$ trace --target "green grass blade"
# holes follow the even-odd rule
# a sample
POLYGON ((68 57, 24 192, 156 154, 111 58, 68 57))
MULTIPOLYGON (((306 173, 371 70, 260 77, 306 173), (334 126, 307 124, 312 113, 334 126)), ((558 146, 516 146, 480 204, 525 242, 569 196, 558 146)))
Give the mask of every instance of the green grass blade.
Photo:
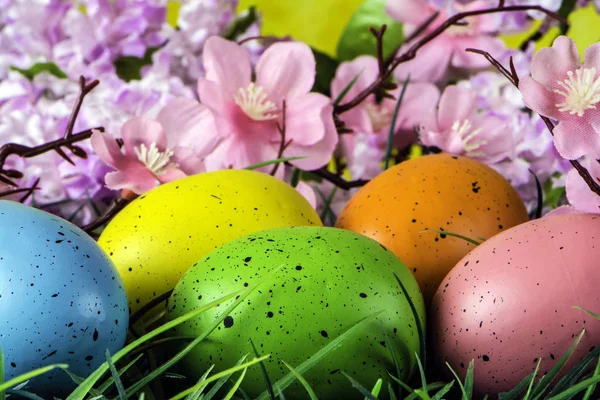
POLYGON ((448 393, 454 385, 455 381, 451 381, 451 382, 447 384, 438 392, 430 399, 432 400, 442 400, 444 395, 448 393))
POLYGON ((318 398, 314 391, 306 379, 291 366, 286 363, 285 361, 281 360, 281 361, 294 375, 303 386, 307 392, 310 400, 318 400, 318 398))
POLYGON ((241 395, 243 399, 244 400, 252 400, 242 388, 239 388, 239 392, 241 395))
MULTIPOLYGON (((474 239, 455 233, 446 231, 431 229, 426 229, 421 231, 418 233, 432 232, 445 235, 454 237, 459 238, 473 244, 477 246, 481 244, 481 243, 474 239)), ((483 241, 486 239, 481 238, 477 238, 483 241)))
MULTIPOLYGON (((233 374, 229 374, 229 375, 223 377, 216 382, 211 389, 203 398, 203 400, 211 400, 217 393, 226 382, 230 379, 233 374)), ((245 362, 247 355, 246 355, 240 359, 234 366, 238 366, 245 362)))
MULTIPOLYGON (((188 313, 165 324, 146 334, 123 348, 111 358, 114 364, 134 349, 142 344, 184 322, 191 319, 212 308, 241 294, 247 291, 247 288, 230 294, 188 313)), ((108 363, 105 362, 86 378, 84 382, 80 385, 68 396, 66 400, 83 400, 96 383, 108 370, 108 363)))
POLYGON ((231 389, 224 398, 223 400, 230 400, 234 395, 237 391, 241 384, 244 378, 247 371, 247 368, 245 368, 240 375, 240 376, 231 389))
POLYGON ((388 347, 390 353, 396 369, 396 372, 398 379, 401 374, 400 362, 395 352, 388 334, 387 333, 383 325, 383 323, 380 323, 383 334, 384 332, 386 346, 388 347))
POLYGON ((371 391, 371 394, 375 397, 377 398, 378 397, 382 387, 383 381, 381 378, 379 378, 371 391))
POLYGON ((7 390, 5 394, 17 396, 18 398, 22 398, 32 400, 46 400, 41 397, 33 393, 22 390, 7 390))
MULTIPOLYGON (((143 357, 143 354, 140 354, 125 366, 118 371, 118 375, 121 376, 126 372, 138 361, 143 357)), ((98 387, 97 391, 101 394, 103 393, 114 384, 114 381, 112 377, 109 377, 103 384, 98 387)))
MULTIPOLYGON (((261 362, 260 364, 260 368, 264 379, 265 380, 265 384, 271 400, 276 400, 271 381, 268 374, 265 364, 261 362)), ((250 343, 255 355, 256 358, 260 357, 260 356, 252 340, 253 339, 250 339, 250 343)))
MULTIPOLYGON (((380 310, 362 319, 355 324, 326 345, 298 366, 295 368, 300 374, 304 374, 311 368, 336 349, 340 347, 343 342, 355 333, 359 331, 376 317, 385 310, 380 310)), ((276 382, 273 386, 282 392, 291 384, 296 380, 296 376, 291 372, 276 382)), ((258 397, 258 400, 264 400, 268 399, 268 393, 264 392, 258 397)))
POLYGON ((370 393, 367 389, 356 380, 349 375, 342 371, 342 374, 351 382, 352 386, 358 390, 366 399, 371 400, 377 400, 377 398, 370 393))
POLYGON ((270 354, 259 358, 256 358, 250 361, 224 371, 223 371, 208 378, 203 382, 199 384, 193 386, 171 398, 170 400, 177 400, 181 399, 194 392, 200 386, 204 386, 223 377, 242 370, 259 363, 266 359, 270 358, 270 354))
POLYGON ((358 74, 357 74, 335 99, 333 105, 334 107, 340 104, 340 103, 347 94, 356 83, 358 79, 362 73, 362 71, 358 74))
MULTIPOLYGON (((68 370, 64 370, 64 371, 71 379, 76 385, 80 385, 86 379, 76 375, 67 369, 68 370)), ((92 388, 89 393, 91 395, 97 397, 99 396, 102 397, 102 393, 101 392, 97 390, 92 388)), ((111 381, 112 381, 112 377, 109 377, 111 381)))
POLYGON ((427 382, 424 369, 419 357, 416 353, 415 354, 417 361, 420 376, 422 387, 423 392, 428 395, 429 395, 428 389, 427 386, 427 382))
MULTIPOLYGON (((325 217, 328 216, 334 225, 337 217, 331 208, 331 202, 333 198, 331 196, 326 197, 319 187, 314 187, 315 191, 319 196, 323 202, 323 210, 319 218, 325 223, 325 217)), ((333 196, 337 190, 337 186, 333 188, 332 192, 333 196)))
POLYGON ((539 358, 538 362, 537 363, 536 368, 533 374, 529 383, 528 389, 525 396, 522 400, 528 400, 530 397, 532 393, 534 383, 538 373, 540 364, 541 364, 542 358, 539 358))
POLYGON ((534 379, 534 374, 532 373, 526 377, 516 386, 508 392, 503 392, 498 394, 498 400, 514 400, 521 399, 520 395, 528 386, 532 379, 534 379))
MULTIPOLYGON (((596 384, 593 384, 587 389, 582 400, 591 400, 591 395, 592 395, 596 388, 596 384)), ((599 376, 600 376, 600 358, 599 358, 594 371, 592 378, 599 376)))
POLYGON ((474 360, 471 360, 468 367, 464 386, 463 384, 455 371, 447 361, 446 365, 454 376, 456 381, 457 381, 462 393, 462 400, 471 400, 472 396, 473 384, 474 360))
POLYGON ((395 377, 388 372, 388 374, 392 380, 399 384, 400 386, 406 390, 409 394, 413 394, 414 392, 414 391, 410 386, 399 379, 395 377))
POLYGON ((554 387, 547 397, 551 397, 558 394, 572 386, 578 382, 581 378, 585 372, 596 358, 600 356, 600 346, 596 347, 591 351, 575 366, 568 371, 563 377, 554 387))
POLYGON ((591 386, 600 382, 600 376, 595 376, 585 380, 569 388, 563 392, 555 396, 551 397, 545 400, 564 400, 568 399, 572 397, 581 391, 586 390, 591 386))
POLYGON ((573 306, 572 308, 578 309, 585 312, 595 318, 599 320, 600 320, 600 314, 595 313, 584 308, 579 306, 573 306))
MULTIPOLYGON (((392 272, 395 278, 406 298, 414 317, 417 330, 419 338, 419 346, 420 350, 416 360, 420 363, 421 361, 426 364, 426 340, 424 327, 422 326, 420 318, 415 306, 412 300, 407 291, 396 272, 392 272)), ((422 366, 424 370, 425 369, 423 364, 422 366)))
POLYGON ((112 363, 111 354, 108 348, 105 353, 110 372, 115 384, 120 400, 127 400, 127 395, 126 397, 125 389, 121 380, 118 372, 113 362, 112 363))
POLYGON ((186 397, 186 400, 197 400, 202 397, 202 394, 206 386, 207 385, 201 385, 208 377, 209 375, 212 371, 214 369, 215 365, 214 364, 210 367, 209 367, 196 383, 197 389, 186 397))
POLYGON ((268 274, 246 290, 223 312, 215 320, 211 325, 195 339, 191 342, 182 350, 158 368, 156 368, 143 378, 127 389, 127 395, 130 396, 134 394, 156 378, 164 373, 184 357, 196 346, 212 333, 223 321, 227 316, 231 314, 238 305, 242 302, 259 286, 266 280, 270 278, 275 272, 280 270, 283 266, 268 274))
POLYGON ((532 397, 536 400, 540 400, 545 392, 549 389, 550 385, 568 361, 575 350, 581 341, 585 332, 584 328, 567 351, 559 360, 553 367, 539 382, 536 386, 533 392, 532 397))
POLYGON ((390 382, 388 382, 387 389, 388 387, 388 392, 390 400, 397 400, 397 397, 392 386, 390 382))
MULTIPOLYGON (((1 386, 4 382, 4 358, 1 346, 0 347, 0 384, 1 386)), ((6 396, 5 391, 0 391, 0 400, 5 400, 6 398, 6 396)))
MULTIPOLYGON (((407 397, 403 400, 413 400, 422 399, 426 398, 429 399, 429 396, 422 391, 422 389, 419 389, 414 391, 407 397)), ((435 382, 433 383, 432 383, 427 386, 428 392, 434 392, 432 391, 438 390, 446 386, 448 384, 444 382, 435 382)))
POLYGON ((297 156, 293 157, 288 157, 275 159, 262 162, 254 164, 243 169, 249 170, 253 170, 261 168, 267 166, 285 162, 297 160, 306 158, 306 156, 297 156))
POLYGON ((19 384, 27 381, 56 369, 62 369, 64 370, 68 368, 68 364, 55 364, 40 368, 39 368, 11 379, 0 384, 0 393, 1 393, 18 385, 19 384))
POLYGON ((417 395, 421 400, 431 400, 431 397, 421 389, 415 389, 413 395, 417 395))
POLYGON ((386 147, 384 162, 384 170, 387 170, 389 167, 390 156, 391 156, 393 140, 395 132, 395 127, 400 108, 408 85, 411 78, 409 74, 403 84, 400 94, 396 103, 389 130, 386 147))

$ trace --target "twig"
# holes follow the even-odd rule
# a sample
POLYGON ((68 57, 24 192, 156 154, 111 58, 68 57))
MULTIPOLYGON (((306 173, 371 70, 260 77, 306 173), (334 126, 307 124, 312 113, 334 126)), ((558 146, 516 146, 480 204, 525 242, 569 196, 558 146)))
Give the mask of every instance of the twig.
POLYGON ((344 190, 350 190, 350 189, 363 186, 369 182, 369 180, 361 180, 347 181, 335 174, 329 171, 325 166, 321 168, 316 170, 308 171, 330 182, 336 186, 344 190))
MULTIPOLYGON (((277 122, 277 128, 281 136, 281 140, 280 147, 278 152, 277 159, 283 158, 283 154, 286 148, 291 144, 293 140, 289 140, 286 144, 286 102, 287 101, 283 100, 282 109, 282 123, 281 127, 277 122)), ((275 176, 280 164, 279 162, 274 165, 270 175, 275 176)))
MULTIPOLYGON (((406 44, 412 41, 422 34, 435 20, 439 15, 440 13, 441 12, 437 11, 434 13, 418 27, 405 39, 404 44, 406 44)), ((392 60, 393 62, 393 57, 390 61, 390 64, 392 60)))
MULTIPOLYGON (((513 64, 511 67, 512 72, 510 72, 487 52, 479 50, 469 49, 472 52, 482 55, 505 76, 509 79, 512 84, 518 88, 519 77, 517 76, 513 64)), ((582 178, 593 192, 600 196, 600 184, 593 178, 588 170, 577 160, 569 160, 570 164, 574 167, 582 178)), ((555 126, 549 118, 539 115, 544 122, 551 134, 554 135, 554 130, 555 126)))
POLYGON ((384 58, 383 47, 383 38, 387 28, 387 25, 383 24, 379 30, 373 27, 369 27, 370 31, 374 36, 376 40, 376 48, 379 72, 380 77, 385 73, 386 67, 384 58))
POLYGON ((81 75, 79 80, 80 90, 80 95, 77 100, 68 121, 64 137, 66 139, 73 135, 74 126, 81 108, 81 106, 86 95, 101 83, 97 79, 88 84, 86 83, 86 79, 81 75))
POLYGON ((40 179, 38 178, 32 187, 24 188, 13 189, 0 192, 0 199, 14 194, 25 193, 27 194, 21 198, 20 201, 21 202, 25 201, 28 196, 35 190, 39 190, 38 184, 40 179))
POLYGON ((273 37, 263 36, 252 36, 243 39, 237 42, 238 45, 241 45, 247 42, 255 40, 273 39, 273 37))
POLYGON ((370 95, 376 91, 380 86, 393 72, 400 64, 407 62, 415 58, 418 50, 436 38, 449 28, 459 22, 466 18, 480 15, 504 12, 514 12, 534 10, 540 11, 557 20, 567 23, 566 19, 556 13, 539 6, 518 6, 498 7, 494 8, 470 11, 457 14, 449 18, 443 23, 435 29, 416 42, 404 53, 396 58, 391 62, 383 76, 379 76, 376 80, 353 99, 334 108, 335 113, 340 114, 349 110, 355 107, 361 103, 370 95))
POLYGON ((103 225, 109 221, 128 204, 132 200, 121 196, 119 196, 111 201, 108 207, 102 215, 95 220, 84 226, 82 228, 85 232, 90 233, 94 230, 103 225))

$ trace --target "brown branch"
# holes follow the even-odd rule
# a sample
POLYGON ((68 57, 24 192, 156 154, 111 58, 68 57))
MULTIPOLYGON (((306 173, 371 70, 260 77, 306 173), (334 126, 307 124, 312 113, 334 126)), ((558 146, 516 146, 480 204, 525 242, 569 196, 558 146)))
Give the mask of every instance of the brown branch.
POLYGON ((80 94, 72 111, 68 121, 64 137, 66 139, 73 135, 73 131, 75 123, 79 114, 83 101, 86 95, 90 93, 94 88, 98 86, 100 82, 97 80, 93 80, 90 84, 86 83, 86 79, 81 75, 79 80, 80 90, 80 94))
MULTIPOLYGON (((291 144, 292 140, 291 140, 286 143, 286 102, 287 101, 283 100, 282 107, 282 123, 281 127, 277 122, 277 128, 281 136, 281 140, 280 147, 278 152, 277 159, 283 158, 283 154, 286 148, 291 144)), ((281 163, 279 162, 273 166, 270 175, 275 176, 276 173, 281 163)))
POLYGON ((14 194, 25 193, 27 194, 21 198, 19 202, 24 202, 31 194, 34 190, 39 190, 38 184, 40 180, 39 177, 34 183, 33 187, 23 188, 13 189, 0 192, 0 198, 9 196, 14 194))
POLYGON ((509 6, 507 7, 498 7, 494 8, 470 11, 457 14, 449 18, 443 23, 435 29, 416 42, 404 53, 393 60, 383 76, 379 76, 376 80, 353 99, 334 108, 335 113, 340 114, 349 110, 355 107, 361 103, 370 95, 375 92, 386 79, 390 77, 394 70, 401 64, 409 61, 415 58, 418 50, 436 38, 452 26, 466 18, 475 16, 505 12, 514 12, 534 10, 540 11, 557 20, 566 23, 568 22, 561 16, 540 6, 509 6))
POLYGON ((361 180, 347 181, 335 174, 326 169, 328 167, 323 167, 316 170, 308 171, 330 182, 336 186, 344 190, 350 190, 350 189, 363 186, 369 182, 369 180, 361 180))
MULTIPOLYGON (((509 79, 512 84, 518 88, 519 77, 517 75, 511 60, 511 68, 512 72, 510 72, 487 52, 479 50, 470 49, 472 52, 483 55, 495 67, 505 76, 509 79)), ((570 164, 574 167, 582 178, 593 192, 600 196, 600 183, 595 180, 587 169, 577 160, 569 160, 570 164)), ((548 118, 540 115, 551 134, 554 135, 554 129, 555 127, 552 121, 548 118)))
POLYGON ((373 27, 369 28, 371 32, 374 36, 376 40, 376 51, 378 63, 379 72, 379 76, 383 76, 387 68, 384 57, 383 48, 383 40, 387 27, 384 23, 379 30, 373 27))
POLYGON ((126 195, 122 193, 122 195, 112 200, 108 207, 102 215, 95 220, 84 226, 82 228, 85 232, 90 233, 94 230, 100 227, 111 220, 114 216, 124 208, 133 198, 126 197, 122 197, 126 195))

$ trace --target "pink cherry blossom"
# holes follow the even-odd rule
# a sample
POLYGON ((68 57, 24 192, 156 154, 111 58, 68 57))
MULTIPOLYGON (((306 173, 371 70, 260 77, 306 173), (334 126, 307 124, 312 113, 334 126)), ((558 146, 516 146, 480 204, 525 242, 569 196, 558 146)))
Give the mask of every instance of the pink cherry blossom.
POLYGON ((600 43, 594 44, 587 48, 584 55, 584 61, 582 65, 576 45, 572 40, 564 36, 560 36, 554 42, 551 48, 542 49, 534 55, 531 68, 532 77, 522 77, 519 86, 525 104, 534 111, 559 122, 554 131, 554 139, 557 150, 566 159, 577 159, 585 155, 600 159, 600 111, 596 108, 600 100, 600 43))
POLYGON ((284 157, 300 156, 305 158, 290 162, 295 166, 307 170, 316 169, 328 163, 337 144, 338 138, 332 115, 333 107, 328 97, 315 93, 309 93, 314 83, 316 67, 314 57, 308 45, 297 42, 284 42, 272 44, 262 55, 255 68, 256 80, 252 80, 252 69, 249 52, 238 44, 215 36, 208 39, 203 51, 204 66, 207 76, 198 80, 198 91, 201 102, 209 109, 215 119, 218 144, 212 153, 205 159, 208 170, 227 168, 242 168, 260 162, 278 158, 283 138, 285 146, 284 157), (285 139, 278 128, 283 128, 285 120, 285 139))
POLYGON ((465 155, 489 164, 497 162, 511 155, 514 147, 511 135, 507 135, 507 126, 504 120, 493 115, 485 113, 478 113, 478 94, 474 90, 459 86, 448 86, 442 94, 438 108, 437 119, 426 125, 421 129, 420 136, 422 143, 427 146, 435 146, 448 153, 465 155))
MULTIPOLYGON (((575 169, 573 169, 567 174, 566 183, 566 194, 570 205, 580 212, 595 213, 600 213, 600 196, 593 192, 575 169)), ((586 159, 581 162, 583 166, 587 168, 593 178, 600 183, 600 162, 593 159, 586 159)))
MULTIPOLYGON (((450 65, 457 68, 474 69, 480 69, 489 67, 488 61, 479 55, 466 52, 466 48, 475 48, 487 51, 494 57, 499 58, 506 49, 504 43, 495 36, 499 28, 498 20, 493 16, 487 14, 466 19, 467 25, 463 26, 454 26, 450 28, 419 50, 415 59, 401 65, 397 68, 395 73, 398 80, 403 81, 410 74, 412 80, 435 82, 441 81, 445 76, 450 65)), ((387 0, 386 10, 391 17, 403 23, 405 34, 409 35, 437 11, 441 12, 436 19, 428 28, 425 33, 430 32, 435 29, 449 17, 447 10, 442 9, 438 10, 428 0, 387 0)), ((473 1, 466 4, 453 4, 458 11, 468 11, 486 8, 490 5, 485 1, 473 1)), ((405 46, 400 50, 400 54, 408 49, 411 43, 405 46)))
POLYGON ((212 146, 202 147, 202 134, 193 135, 204 124, 207 132, 214 132, 214 126, 207 125, 211 121, 207 111, 199 105, 194 109, 190 109, 185 99, 183 105, 179 102, 172 102, 160 112, 156 121, 142 117, 135 117, 126 122, 121 128, 122 148, 109 135, 96 131, 91 138, 92 145, 98 157, 116 170, 107 174, 105 178, 106 184, 110 189, 128 189, 138 194, 142 194, 161 184, 204 171, 204 164, 202 158, 205 149, 212 146), (179 109, 183 122, 172 119, 175 107, 179 109), (195 146, 191 143, 195 141, 201 145, 195 146), (196 124, 188 123, 195 120, 196 124))
MULTIPOLYGON (((376 101, 375 95, 372 95, 356 107, 342 114, 340 119, 355 133, 342 135, 340 142, 353 179, 372 178, 382 171, 380 163, 384 156, 390 128, 397 101, 393 99, 383 99, 380 103, 376 101)), ((426 121, 432 120, 435 116, 435 106, 439 100, 440 94, 436 86, 430 83, 416 83, 408 85, 401 104, 394 129, 395 133, 394 142, 394 148, 404 148, 417 140, 413 129, 420 126, 426 121)), ((350 62, 345 62, 340 65, 331 86, 332 97, 337 98, 356 77, 356 81, 344 97, 346 101, 354 97, 365 89, 377 78, 378 72, 377 60, 370 56, 361 56, 350 62)), ((396 99, 400 94, 401 88, 390 92, 396 99)))

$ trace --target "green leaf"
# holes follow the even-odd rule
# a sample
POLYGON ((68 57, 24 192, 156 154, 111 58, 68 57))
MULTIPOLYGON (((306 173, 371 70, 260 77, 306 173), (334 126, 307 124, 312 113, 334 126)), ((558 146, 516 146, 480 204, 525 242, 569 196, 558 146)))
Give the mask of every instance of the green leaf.
POLYGON ((385 57, 389 56, 393 51, 401 45, 404 39, 402 24, 394 20, 386 13, 385 8, 386 0, 366 0, 350 19, 340 39, 337 49, 337 56, 340 61, 346 61, 351 60, 361 55, 376 55, 376 41, 369 29, 371 26, 378 28, 385 24, 387 25, 387 30, 384 36, 384 44, 383 48, 385 57))
POLYGON ((27 373, 23 374, 5 382, 0 383, 0 393, 12 388, 23 382, 25 382, 56 369, 63 369, 63 370, 68 368, 68 364, 54 364, 48 366, 36 369, 27 373))
POLYGON ((399 96, 396 103, 394 111, 389 130, 386 146, 386 150, 384 160, 384 170, 387 170, 389 167, 389 163, 391 155, 393 142, 395 131, 396 123, 399 111, 408 85, 410 80, 410 73, 404 82, 399 96))
POLYGON ((171 398, 170 400, 178 400, 183 398, 189 394, 194 392, 199 387, 206 386, 206 385, 223 377, 229 375, 238 371, 246 369, 251 366, 257 364, 270 357, 270 354, 259 358, 256 358, 250 361, 224 371, 223 371, 208 378, 201 383, 197 384, 178 394, 171 398))
POLYGON ((421 364, 421 360, 425 360, 422 362, 426 362, 426 342, 425 331, 422 325, 421 320, 414 304, 412 300, 397 273, 393 272, 394 277, 401 288, 410 307, 414 317, 417 330, 419 338, 419 344, 420 350, 417 359, 420 368, 425 369, 421 364))
POLYGON ((118 372, 113 362, 112 363, 111 355, 109 349, 106 349, 105 354, 111 375, 114 381, 120 400, 127 400, 128 397, 126 396, 125 389, 121 380, 118 372))
MULTIPOLYGON (((346 340, 354 334, 362 329, 376 317, 385 310, 382 310, 375 312, 360 320, 355 324, 326 345, 295 368, 299 374, 303 374, 309 370, 332 352, 338 349, 342 344, 346 340)), ((297 379, 296 377, 291 371, 274 384, 274 388, 278 389, 282 392, 297 379)), ((268 400, 268 393, 265 391, 256 399, 261 400, 268 400)))
POLYGON ((255 23, 258 19, 258 15, 254 6, 251 6, 246 10, 239 14, 229 27, 227 31, 223 36, 226 39, 231 40, 235 40, 239 36, 247 31, 250 26, 255 23))
POLYGON ((532 397, 536 400, 540 400, 545 392, 549 389, 550 385, 568 361, 578 345, 581 341, 586 330, 582 330, 581 332, 567 351, 559 360, 547 374, 541 379, 535 388, 533 392, 532 397))
POLYGON ((123 56, 116 59, 114 63, 117 76, 127 82, 134 80, 141 80, 142 77, 141 72, 142 68, 153 63, 152 58, 153 55, 160 47, 148 48, 142 58, 131 56, 123 56))
POLYGON ((545 194, 544 199, 544 205, 553 209, 557 207, 561 204, 564 199, 566 195, 566 187, 560 187, 552 188, 552 179, 548 179, 544 185, 544 190, 545 194))
MULTIPOLYGON (((211 389, 202 399, 203 400, 211 400, 217 393, 226 382, 230 379, 233 374, 229 374, 229 375, 223 377, 213 385, 211 389)), ((246 355, 240 359, 234 366, 238 366, 245 362, 247 355, 246 355)))
POLYGON ((362 385, 356 380, 349 375, 342 371, 342 374, 351 382, 352 386, 358 390, 366 399, 371 400, 377 400, 377 398, 372 394, 362 385))
POLYGON ((45 72, 59 78, 64 79, 69 78, 55 63, 51 62, 40 62, 42 63, 37 63, 28 69, 22 69, 15 67, 10 67, 9 69, 20 73, 24 76, 31 81, 39 74, 45 72))
POLYGON ((276 159, 262 162, 255 164, 251 165, 243 169, 250 170, 254 170, 262 167, 280 163, 285 162, 302 159, 307 158, 306 156, 297 156, 293 157, 289 157, 276 159))
POLYGON ((234 395, 237 391, 241 384, 244 378, 247 371, 246 367, 242 372, 240 376, 231 389, 224 398, 223 400, 230 400, 234 395))
POLYGON ((331 83, 335 76, 336 71, 339 65, 339 62, 327 55, 313 48, 312 51, 316 61, 316 76, 312 91, 315 92, 321 93, 329 97, 330 95, 330 91, 331 83))
POLYGON ((318 399, 314 391, 304 377, 299 373, 291 366, 286 363, 285 361, 281 360, 281 361, 294 375, 303 386, 307 392, 310 400, 318 400, 318 399))
POLYGON ((265 281, 273 276, 274 273, 280 270, 284 266, 282 265, 261 279, 255 284, 246 290, 224 311, 215 319, 211 325, 196 338, 191 342, 182 350, 159 367, 154 369, 142 379, 127 389, 127 396, 131 396, 169 369, 188 354, 196 346, 212 333, 223 321, 226 317, 232 313, 235 308, 242 302, 259 286, 265 281))
MULTIPOLYGON (((132 342, 113 355, 112 360, 115 363, 140 345, 185 322, 196 317, 202 313, 220 304, 248 291, 247 289, 232 293, 188 313, 165 324, 146 334, 140 338, 132 342)), ((107 361, 101 365, 82 382, 67 398, 67 400, 83 400, 96 383, 109 369, 107 361)))

